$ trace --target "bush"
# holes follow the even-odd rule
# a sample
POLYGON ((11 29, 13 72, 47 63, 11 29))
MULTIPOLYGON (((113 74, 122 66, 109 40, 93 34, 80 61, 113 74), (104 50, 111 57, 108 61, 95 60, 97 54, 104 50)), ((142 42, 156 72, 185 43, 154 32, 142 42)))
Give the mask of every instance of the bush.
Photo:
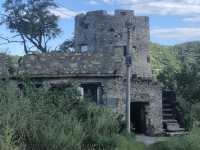
POLYGON ((120 135, 116 135, 114 141, 115 141, 116 149, 114 150, 144 150, 145 148, 144 144, 136 142, 133 136, 129 135, 123 135, 125 136, 120 135))
POLYGON ((0 149, 5 150, 80 150, 82 146, 89 144, 105 145, 110 146, 106 149, 128 150, 135 145, 137 147, 141 147, 136 142, 119 134, 119 127, 120 123, 117 115, 107 108, 90 103, 81 99, 75 87, 69 87, 62 90, 55 90, 47 91, 42 88, 36 88, 32 83, 28 82, 24 83, 23 94, 19 95, 16 91, 17 88, 6 82, 1 84, 0 89, 0 149))
POLYGON ((150 146, 149 150, 199 150, 200 148, 200 130, 198 127, 197 129, 193 129, 188 135, 181 137, 176 137, 172 138, 167 141, 160 142, 155 144, 151 146, 150 146))

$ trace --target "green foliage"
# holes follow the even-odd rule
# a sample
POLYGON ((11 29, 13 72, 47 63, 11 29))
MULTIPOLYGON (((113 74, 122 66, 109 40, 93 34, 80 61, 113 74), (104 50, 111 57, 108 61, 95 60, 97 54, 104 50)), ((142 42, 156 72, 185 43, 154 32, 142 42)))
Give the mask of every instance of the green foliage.
POLYGON ((182 137, 176 137, 172 138, 167 141, 160 142, 155 144, 151 146, 150 146, 149 150, 199 150, 200 148, 200 142, 199 144, 200 136, 200 129, 198 128, 196 129, 195 129, 187 135, 182 137))
POLYGON ((31 49, 33 47, 37 48, 39 51, 44 53, 49 51, 48 50, 47 43, 53 38, 54 38, 60 33, 60 29, 58 27, 57 20, 58 22, 58 17, 51 13, 50 12, 49 8, 53 8, 52 9, 56 7, 56 5, 53 0, 41 0, 43 1, 37 0, 6 0, 3 6, 5 9, 5 14, 1 22, 5 24, 11 32, 16 33, 18 34, 13 37, 17 37, 17 42, 20 36, 21 39, 20 43, 23 44, 25 53, 28 53, 31 49))
POLYGON ((11 58, 11 63, 14 64, 18 64, 18 60, 20 59, 20 56, 14 55, 16 56, 10 56, 11 58))
POLYGON ((15 113, 14 109, 16 108, 16 102, 12 100, 15 98, 13 91, 14 87, 10 86, 8 86, 2 83, 1 85, 0 92, 0 149, 3 150, 19 150, 19 146, 18 148, 13 142, 12 140, 15 132, 14 127, 16 126, 15 117, 14 118, 15 113))
POLYGON ((145 148, 144 144, 139 143, 135 141, 134 137, 133 137, 130 135, 123 136, 119 135, 116 135, 115 138, 116 149, 114 150, 144 150, 145 148))
POLYGON ((159 75, 166 67, 170 66, 175 72, 179 70, 180 68, 180 62, 177 58, 177 52, 175 51, 174 50, 172 46, 162 46, 154 43, 150 43, 150 51, 151 61, 152 69, 155 76, 159 75))
POLYGON ((93 144, 100 145, 109 145, 112 149, 124 147, 123 150, 129 150, 134 144, 138 147, 142 146, 134 142, 134 138, 127 138, 119 134, 119 125, 118 116, 114 114, 111 110, 102 106, 97 106, 82 99, 77 91, 75 87, 66 87, 65 89, 61 90, 52 89, 48 91, 42 88, 36 88, 31 82, 25 81, 23 88, 23 93, 16 92, 16 87, 6 81, 1 84, 0 89, 0 149, 5 150, 76 150, 80 150, 83 145, 93 144))
POLYGON ((176 85, 176 83, 175 74, 178 72, 174 72, 177 70, 174 70, 173 66, 172 66, 168 65, 170 66, 165 66, 161 72, 157 75, 157 79, 164 84, 165 88, 169 89, 173 89, 171 90, 175 89, 176 85))
POLYGON ((165 88, 170 89, 176 91, 178 104, 177 107, 177 117, 179 121, 186 129, 190 129, 197 125, 199 118, 195 115, 199 108, 195 108, 196 104, 200 103, 200 69, 199 65, 200 55, 200 42, 191 42, 169 47, 157 45, 155 44, 151 44, 151 48, 152 60, 153 69, 157 68, 161 70, 156 74, 159 81, 160 81, 164 84, 165 88))
POLYGON ((198 60, 199 62, 200 54, 200 42, 196 41, 192 42, 189 42, 177 45, 174 46, 174 51, 176 51, 178 55, 178 57, 181 61, 181 63, 190 64, 197 64, 198 60))

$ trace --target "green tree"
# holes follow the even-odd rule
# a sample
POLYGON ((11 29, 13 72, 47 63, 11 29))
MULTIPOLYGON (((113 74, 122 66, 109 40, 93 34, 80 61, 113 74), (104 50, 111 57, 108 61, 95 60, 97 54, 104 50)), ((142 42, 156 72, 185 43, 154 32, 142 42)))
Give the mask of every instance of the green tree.
POLYGON ((40 52, 45 53, 49 51, 48 45, 47 45, 50 40, 55 38, 61 31, 58 27, 57 20, 58 22, 58 17, 55 15, 51 13, 49 9, 52 8, 57 7, 57 6, 53 0, 20 0, 6 0, 3 6, 5 10, 5 13, 2 18, 2 23, 6 24, 6 25, 10 31, 18 34, 14 37, 22 39, 18 42, 21 42, 23 44, 25 53, 27 54, 33 47, 40 51, 40 52))

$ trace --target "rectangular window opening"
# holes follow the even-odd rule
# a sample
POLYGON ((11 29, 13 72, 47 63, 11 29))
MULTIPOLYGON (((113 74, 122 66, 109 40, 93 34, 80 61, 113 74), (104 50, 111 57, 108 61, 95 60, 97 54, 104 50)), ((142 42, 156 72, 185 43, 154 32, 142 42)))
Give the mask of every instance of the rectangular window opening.
POLYGON ((88 45, 86 44, 84 44, 80 46, 81 53, 82 52, 87 52, 88 50, 88 45))

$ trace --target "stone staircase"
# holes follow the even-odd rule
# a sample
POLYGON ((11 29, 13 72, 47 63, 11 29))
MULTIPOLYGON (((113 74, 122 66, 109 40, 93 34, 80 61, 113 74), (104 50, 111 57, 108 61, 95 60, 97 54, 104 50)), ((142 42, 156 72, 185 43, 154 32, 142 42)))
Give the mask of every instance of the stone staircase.
POLYGON ((169 135, 167 136, 181 135, 185 133, 185 129, 180 127, 180 126, 178 122, 175 117, 174 108, 174 107, 176 104, 174 99, 173 96, 163 96, 163 126, 164 134, 169 135))

